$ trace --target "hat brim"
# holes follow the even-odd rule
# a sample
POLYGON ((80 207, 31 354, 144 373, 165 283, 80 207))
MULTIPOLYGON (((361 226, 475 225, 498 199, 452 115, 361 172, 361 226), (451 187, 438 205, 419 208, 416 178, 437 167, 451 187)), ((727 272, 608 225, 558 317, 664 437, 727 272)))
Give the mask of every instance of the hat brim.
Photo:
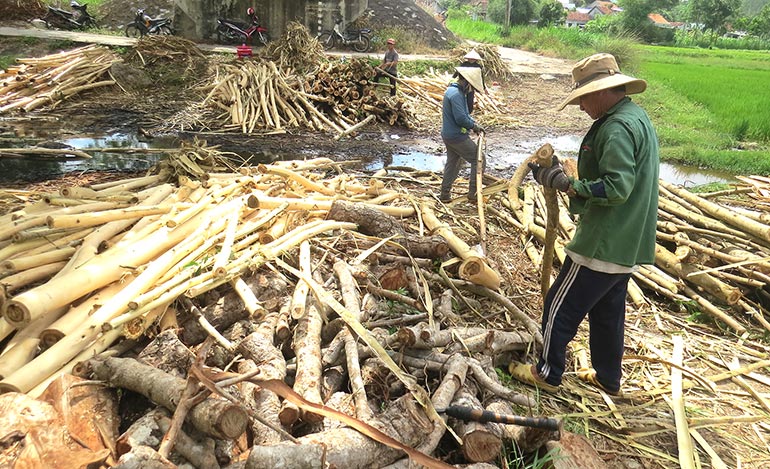
POLYGON ((483 92, 483 82, 482 78, 481 69, 477 67, 456 67, 456 72, 462 76, 476 91, 483 92))
POLYGON ((568 105, 575 105, 579 104, 580 98, 585 95, 606 89, 609 89, 624 85, 626 86, 626 94, 628 95, 641 93, 645 91, 647 85, 646 81, 618 73, 588 83, 572 91, 569 95, 561 104, 557 109, 561 111, 568 105))

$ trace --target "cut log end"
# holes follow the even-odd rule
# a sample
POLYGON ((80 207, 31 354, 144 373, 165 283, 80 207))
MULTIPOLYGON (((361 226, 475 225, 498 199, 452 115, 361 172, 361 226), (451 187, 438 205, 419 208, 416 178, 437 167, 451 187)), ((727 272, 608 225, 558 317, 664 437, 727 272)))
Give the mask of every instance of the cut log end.
POLYGON ((10 300, 6 306, 5 315, 6 320, 12 325, 18 329, 23 328, 31 322, 31 315, 29 309, 23 304, 14 300, 10 300))
POLYGON ((241 410, 239 406, 231 406, 227 408, 218 416, 217 427, 227 439, 236 439, 242 434, 243 434, 248 424, 248 417, 246 413, 241 410))
POLYGON ((469 257, 460 265, 459 272, 460 277, 475 284, 480 285, 496 290, 500 287, 500 276, 490 267, 486 263, 483 259, 476 257, 469 257))
MULTIPOLYGON (((14 392, 18 393, 22 392, 20 389, 13 385, 8 383, 0 382, 0 394, 10 393, 14 392)), ((2 376, 0 376, 0 378, 5 378, 2 376)))
POLYGON ((462 447, 463 454, 468 461, 473 462, 486 462, 491 461, 500 454, 502 446, 502 439, 499 437, 487 431, 476 431, 469 434, 465 435, 462 447))
POLYGON ((64 337, 64 333, 58 330, 54 329, 47 329, 42 331, 40 337, 41 342, 40 343, 43 348, 48 348, 52 346, 64 337))

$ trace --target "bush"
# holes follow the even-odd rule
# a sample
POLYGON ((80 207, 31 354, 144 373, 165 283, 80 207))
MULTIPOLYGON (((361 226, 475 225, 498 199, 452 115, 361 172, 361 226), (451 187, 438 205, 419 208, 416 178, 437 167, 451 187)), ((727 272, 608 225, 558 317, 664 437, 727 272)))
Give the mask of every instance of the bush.
POLYGON ((612 54, 616 59, 621 70, 625 72, 632 72, 638 70, 639 66, 639 62, 638 41, 631 35, 627 35, 611 36, 598 35, 593 42, 594 47, 597 51, 612 54))
POLYGON ((392 27, 377 29, 377 35, 371 38, 371 50, 376 53, 383 52, 386 50, 386 42, 388 38, 392 38, 396 40, 396 50, 401 53, 407 54, 424 53, 428 53, 433 52, 433 49, 427 45, 423 39, 413 32, 392 27))
POLYGON ((678 47, 689 47, 712 48, 735 50, 770 50, 770 39, 764 39, 756 37, 745 37, 740 39, 734 38, 727 38, 711 34, 707 34, 698 30, 692 30, 686 31, 678 30, 675 32, 674 45, 678 47))

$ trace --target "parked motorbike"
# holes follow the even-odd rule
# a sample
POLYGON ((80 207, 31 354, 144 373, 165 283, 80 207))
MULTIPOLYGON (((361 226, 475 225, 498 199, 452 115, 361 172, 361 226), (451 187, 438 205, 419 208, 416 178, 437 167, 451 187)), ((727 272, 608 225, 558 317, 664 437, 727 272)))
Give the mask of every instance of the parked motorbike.
POLYGON ((348 46, 357 52, 365 52, 369 50, 371 41, 369 36, 371 29, 352 29, 348 28, 341 33, 343 18, 339 17, 335 20, 335 27, 331 30, 324 30, 317 36, 317 40, 321 43, 325 50, 329 50, 342 45, 348 46))
POLYGON ((220 18, 218 19, 217 34, 218 41, 224 43, 242 43, 249 44, 254 37, 265 46, 270 41, 270 37, 266 28, 261 25, 254 9, 250 7, 247 11, 250 20, 250 24, 246 24, 235 20, 220 18))
POLYGON ((172 26, 172 19, 159 17, 153 18, 146 14, 143 9, 137 9, 134 20, 126 26, 125 31, 126 36, 131 37, 141 37, 147 35, 173 35, 174 33, 172 26))
POLYGON ((77 1, 73 0, 69 3, 73 11, 67 11, 56 7, 48 6, 48 11, 44 19, 50 27, 54 27, 71 30, 80 29, 82 30, 95 27, 97 26, 95 18, 87 12, 87 4, 80 5, 77 1))

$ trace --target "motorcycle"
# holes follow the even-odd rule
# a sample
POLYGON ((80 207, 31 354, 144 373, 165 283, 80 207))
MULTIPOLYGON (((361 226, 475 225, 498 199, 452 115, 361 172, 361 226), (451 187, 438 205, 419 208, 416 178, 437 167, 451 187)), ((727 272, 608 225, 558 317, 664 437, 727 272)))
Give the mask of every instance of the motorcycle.
POLYGON ((56 7, 48 6, 48 11, 44 20, 49 27, 56 27, 71 30, 80 29, 82 30, 95 27, 97 26, 95 18, 87 12, 87 4, 80 5, 77 1, 73 0, 69 3, 73 11, 67 11, 56 7))
POLYGON ((365 52, 369 50, 371 42, 369 35, 371 31, 370 29, 347 29, 343 32, 340 31, 343 20, 338 17, 335 21, 335 27, 331 30, 324 30, 317 36, 317 40, 321 43, 325 50, 329 50, 341 45, 345 45, 350 46, 355 52, 365 52))
POLYGON ((125 31, 126 36, 135 38, 147 35, 173 35, 174 33, 172 26, 172 19, 168 18, 153 18, 146 14, 143 9, 139 9, 136 13, 134 20, 126 26, 125 31))
POLYGON ((256 37, 258 41, 265 45, 270 41, 270 37, 266 28, 260 24, 259 20, 253 8, 250 8, 246 11, 251 21, 249 25, 243 23, 235 20, 220 18, 218 19, 217 34, 218 41, 224 43, 250 43, 252 38, 256 37))

